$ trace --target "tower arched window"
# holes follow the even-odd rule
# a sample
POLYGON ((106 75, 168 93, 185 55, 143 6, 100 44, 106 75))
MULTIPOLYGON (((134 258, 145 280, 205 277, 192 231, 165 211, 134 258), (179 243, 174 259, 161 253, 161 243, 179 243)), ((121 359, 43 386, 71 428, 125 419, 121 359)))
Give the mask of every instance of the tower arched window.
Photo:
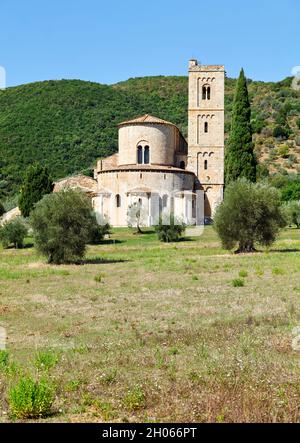
POLYGON ((117 208, 121 207, 121 197, 118 193, 116 196, 116 206, 117 208))
POLYGON ((185 163, 186 162, 182 161, 180 163, 180 169, 183 169, 184 171, 185 167, 185 163))
POLYGON ((204 132, 207 133, 208 133, 208 122, 205 122, 204 125, 204 132))
POLYGON ((138 146, 137 151, 137 162, 138 164, 142 164, 143 162, 143 150, 142 146, 138 146))
POLYGON ((210 100, 211 98, 211 87, 207 85, 204 85, 202 88, 202 99, 205 100, 210 100))
POLYGON ((150 160, 150 150, 149 146, 145 146, 144 149, 144 164, 149 164, 150 160))
POLYGON ((208 168, 208 162, 206 159, 204 162, 204 169, 207 170, 208 168))

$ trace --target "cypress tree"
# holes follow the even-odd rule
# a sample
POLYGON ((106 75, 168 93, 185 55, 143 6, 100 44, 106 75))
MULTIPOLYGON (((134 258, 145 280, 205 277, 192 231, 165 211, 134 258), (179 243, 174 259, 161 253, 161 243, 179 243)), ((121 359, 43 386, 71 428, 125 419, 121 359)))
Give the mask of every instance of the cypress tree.
POLYGON ((29 166, 26 172, 22 187, 21 188, 19 200, 19 207, 21 212, 24 217, 28 217, 33 209, 36 203, 41 200, 44 195, 52 192, 54 184, 49 174, 47 167, 42 166, 38 163, 29 166))
POLYGON ((236 180, 241 177, 245 178, 252 182, 256 182, 256 161, 253 149, 251 121, 251 110, 246 79, 243 68, 237 82, 232 114, 231 131, 226 148, 225 157, 225 182, 227 186, 231 182, 236 180))
POLYGON ((1 202, 0 200, 0 217, 5 213, 5 209, 2 203, 1 202))

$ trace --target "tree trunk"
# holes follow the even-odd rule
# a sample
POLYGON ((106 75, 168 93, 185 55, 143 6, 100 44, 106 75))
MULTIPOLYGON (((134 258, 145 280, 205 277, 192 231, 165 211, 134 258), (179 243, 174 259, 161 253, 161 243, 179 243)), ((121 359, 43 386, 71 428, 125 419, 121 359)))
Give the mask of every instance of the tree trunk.
POLYGON ((143 234, 143 232, 140 227, 139 223, 137 223, 137 233, 139 234, 143 234))
POLYGON ((240 242, 239 247, 235 252, 235 254, 245 253, 249 253, 256 252, 256 248, 255 250, 253 242, 248 242, 246 243, 241 243, 240 242))

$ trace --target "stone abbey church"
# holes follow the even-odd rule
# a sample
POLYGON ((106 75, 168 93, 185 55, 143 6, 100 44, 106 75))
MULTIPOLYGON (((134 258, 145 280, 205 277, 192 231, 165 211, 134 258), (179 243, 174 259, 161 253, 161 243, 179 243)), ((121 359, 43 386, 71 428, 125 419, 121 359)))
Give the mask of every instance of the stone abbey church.
POLYGON ((225 75, 224 66, 217 65, 209 66, 200 65, 196 60, 190 60, 189 65, 188 143, 175 124, 150 115, 145 115, 119 124, 119 144, 117 153, 107 158, 98 161, 94 174, 94 179, 82 178, 76 182, 76 176, 56 183, 56 191, 66 186, 78 186, 92 197, 94 209, 98 214, 108 218, 112 226, 127 226, 128 207, 138 202, 147 212, 146 225, 154 224, 153 209, 153 201, 158 201, 160 211, 167 210, 172 211, 188 224, 193 224, 195 205, 194 197, 198 189, 204 191, 204 213, 206 218, 212 218, 216 206, 223 200, 224 172, 224 79, 225 75))

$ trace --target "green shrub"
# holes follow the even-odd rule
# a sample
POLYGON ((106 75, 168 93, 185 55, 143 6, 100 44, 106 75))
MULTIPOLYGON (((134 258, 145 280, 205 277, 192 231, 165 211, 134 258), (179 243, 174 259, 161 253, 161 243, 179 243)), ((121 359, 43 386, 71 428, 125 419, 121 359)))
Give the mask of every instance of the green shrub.
POLYGON ((112 404, 109 402, 104 402, 98 399, 97 399, 93 401, 93 405, 100 413, 101 414, 104 421, 110 421, 117 416, 116 411, 114 411, 112 404))
POLYGON ((245 270, 240 270, 239 273, 239 277, 246 278, 248 276, 248 272, 245 270))
POLYGON ((0 371, 1 371, 5 370, 8 366, 9 362, 9 355, 8 351, 4 350, 0 350, 0 371))
POLYGON ((284 270, 281 268, 276 267, 272 269, 272 274, 275 275, 284 275, 285 271, 284 273, 284 270))
POLYGON ((65 388, 66 391, 69 392, 76 391, 81 386, 82 382, 80 380, 76 380, 71 380, 70 381, 66 383, 65 388))
POLYGON ((55 366, 58 362, 59 360, 59 356, 55 353, 51 351, 40 351, 36 354, 35 361, 35 365, 37 369, 44 370, 48 370, 55 366))
POLYGON ((283 201, 292 201, 296 200, 299 201, 300 199, 300 181, 296 180, 292 181, 291 181, 285 185, 282 189, 281 193, 281 197, 283 201))
POLYGON ((144 406, 145 402, 145 396, 143 391, 141 387, 140 386, 136 386, 132 389, 128 390, 128 391, 124 397, 123 402, 124 406, 131 412, 139 409, 144 406))
POLYGON ((11 387, 8 394, 8 399, 10 410, 13 416, 23 419, 26 418, 35 418, 44 417, 50 414, 52 405, 54 400, 54 389, 47 379, 42 379, 38 381, 30 377, 21 377, 15 386, 11 387))
POLYGON ((285 214, 286 220, 287 225, 290 225, 295 224, 298 229, 300 228, 300 201, 288 201, 290 202, 286 202, 283 206, 283 209, 285 214))
POLYGON ((111 368, 106 372, 101 375, 101 383, 109 385, 115 383, 117 378, 117 369, 115 368, 111 368))
POLYGON ((91 232, 90 243, 93 244, 98 244, 104 239, 105 235, 109 235, 111 230, 111 227, 107 219, 101 218, 98 219, 95 214, 95 222, 93 226, 92 227, 91 232))
POLYGON ((10 356, 8 351, 6 350, 0 350, 0 372, 4 373, 7 376, 16 376, 16 375, 21 373, 21 369, 20 365, 13 361, 10 361, 10 356))
POLYGON ((280 125, 279 125, 275 127, 273 131, 273 135, 275 138, 279 138, 286 139, 289 137, 289 130, 287 128, 280 125))
POLYGON ((169 349, 169 354, 171 355, 175 355, 179 354, 179 351, 177 347, 173 347, 169 349))
POLYGON ((283 158, 287 158, 289 154, 289 147, 286 145, 282 145, 278 147, 278 152, 279 156, 283 158))
POLYGON ((4 248, 6 248, 12 245, 16 248, 22 248, 24 240, 28 232, 27 226, 20 216, 15 218, 9 221, 4 224, 0 229, 0 240, 4 248))
MULTIPOLYGON (((2 202, 5 210, 5 212, 7 212, 17 207, 18 206, 18 202, 19 194, 16 194, 5 198, 2 202)), ((0 182, 0 186, 1 188, 1 184, 0 182)))
POLYGON ((177 218, 172 214, 170 216, 166 215, 164 217, 160 217, 159 223, 155 228, 157 235, 159 240, 163 242, 175 242, 179 241, 185 231, 186 226, 182 221, 177 218))
POLYGON ((297 118, 296 123, 296 124, 299 130, 300 128, 300 118, 297 118))
POLYGON ((238 279, 233 279, 232 282, 232 286, 235 287, 243 287, 245 283, 243 279, 237 278, 238 279))
POLYGON ((265 121, 263 119, 257 118, 251 121, 252 132, 260 134, 262 131, 265 125, 265 121))
POLYGON ((105 275, 102 273, 99 274, 94 277, 95 282, 100 283, 102 282, 105 275))
POLYGON ((258 180, 262 180, 268 177, 269 177, 269 170, 266 164, 258 164, 256 169, 257 179, 258 180))
POLYGON ((235 252, 250 252, 255 250, 254 245, 256 242, 262 245, 267 246, 271 245, 275 240, 281 228, 285 226, 286 222, 281 209, 280 195, 278 191, 264 183, 260 182, 256 184, 241 179, 227 186, 225 194, 224 200, 217 208, 214 219, 214 226, 220 238, 225 249, 233 249, 238 243, 238 250, 235 252))
POLYGON ((48 262, 58 264, 71 262, 80 259, 84 256, 87 244, 90 240, 92 231, 95 227, 95 219, 92 208, 90 199, 84 194, 78 190, 67 189, 59 192, 46 195, 36 206, 32 212, 30 220, 34 233, 35 245, 39 252, 48 257, 48 262))
POLYGON ((258 277, 262 277, 264 274, 264 270, 259 267, 256 267, 256 268, 255 272, 258 277))

